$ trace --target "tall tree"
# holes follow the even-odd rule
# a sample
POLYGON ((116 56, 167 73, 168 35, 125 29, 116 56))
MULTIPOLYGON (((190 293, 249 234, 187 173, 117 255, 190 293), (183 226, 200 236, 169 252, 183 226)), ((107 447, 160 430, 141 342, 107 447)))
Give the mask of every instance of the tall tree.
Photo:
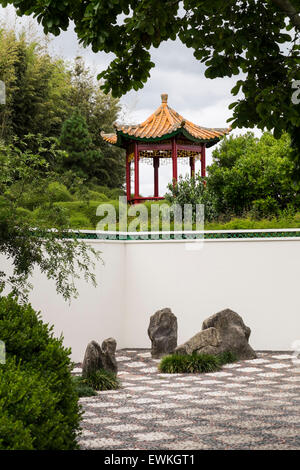
POLYGON ((236 137, 230 137, 223 140, 219 148, 213 151, 213 164, 208 167, 207 188, 208 192, 214 195, 218 213, 230 215, 231 214, 240 215, 255 208, 263 208, 262 212, 276 213, 280 210, 284 209, 291 205, 298 209, 300 208, 300 193, 294 185, 292 180, 293 164, 289 158, 290 150, 290 137, 285 134, 278 141, 269 133, 264 133, 260 139, 254 137, 252 132, 245 135, 236 137))
POLYGON ((234 96, 243 91, 243 96, 230 105, 233 111, 232 123, 233 127, 252 127, 256 124, 259 128, 273 130, 276 137, 288 130, 292 136, 294 145, 298 151, 294 156, 300 178, 300 104, 292 103, 293 85, 300 77, 299 41, 300 23, 300 0, 182 0, 138 0, 115 0, 109 1, 89 0, 67 0, 60 2, 53 0, 45 2, 38 0, 0 0, 3 7, 10 3, 15 5, 19 14, 34 14, 43 26, 46 33, 50 32, 56 35, 68 28, 70 21, 74 21, 76 34, 84 46, 90 45, 94 52, 102 51, 114 53, 116 57, 99 76, 106 80, 104 87, 105 91, 112 90, 114 96, 119 96, 133 88, 137 90, 143 87, 150 75, 150 70, 154 65, 151 60, 150 47, 158 47, 164 41, 178 38, 188 47, 192 48, 197 59, 206 65, 206 77, 213 78, 244 74, 232 91, 234 96))
MULTIPOLYGON (((94 149, 92 164, 89 157, 82 161, 82 174, 86 173, 87 167, 84 162, 90 161, 87 178, 94 177, 97 184, 119 188, 123 187, 125 176, 125 163, 124 152, 105 143, 100 135, 101 130, 108 132, 113 131, 113 124, 117 119, 120 108, 118 99, 106 94, 100 89, 100 85, 92 71, 86 66, 82 58, 78 57, 71 65, 60 58, 54 58, 49 54, 47 46, 41 37, 36 37, 28 32, 17 35, 15 31, 1 27, 0 32, 0 79, 5 82, 7 95, 6 106, 0 105, 0 137, 11 141, 14 135, 23 138, 28 134, 46 137, 59 137, 64 123, 75 113, 80 113, 87 124, 89 134, 92 141, 90 150, 94 149)), ((36 151, 36 143, 38 138, 26 139, 27 145, 32 145, 31 150, 36 151)))
POLYGON ((79 176, 85 179, 95 176, 97 177, 97 160, 102 160, 102 155, 97 150, 93 148, 92 141, 85 118, 77 111, 63 124, 61 135, 59 140, 61 146, 67 153, 67 157, 64 159, 62 164, 64 168, 71 170, 79 176))
POLYGON ((110 93, 104 94, 100 87, 101 85, 95 79, 95 75, 86 65, 82 57, 77 57, 71 71, 71 92, 69 98, 69 104, 74 111, 79 111, 81 115, 85 118, 94 147, 99 150, 99 155, 103 157, 94 162, 95 177, 97 177, 98 183, 112 187, 122 187, 124 183, 125 173, 125 158, 124 151, 116 147, 110 145, 103 141, 100 134, 101 130, 105 132, 113 132, 113 123, 117 120, 120 109, 119 100, 112 97, 110 93))
POLYGON ((7 101, 6 105, 0 107, 0 116, 1 132, 0 137, 5 138, 15 135, 21 137, 30 133, 35 134, 40 133, 46 136, 58 136, 63 122, 68 115, 68 98, 71 86, 70 81, 70 74, 62 60, 51 58, 46 48, 40 45, 38 40, 28 38, 28 34, 22 33, 18 38, 14 30, 0 29, 0 79, 5 82, 6 86, 7 101))
POLYGON ((166 198, 172 203, 183 204, 192 204, 195 213, 195 204, 204 204, 206 221, 210 221, 221 217, 229 220, 232 216, 242 216, 249 213, 253 216, 260 217, 279 215, 280 211, 287 210, 293 212, 300 209, 300 191, 292 182, 293 163, 289 157, 290 151, 290 137, 286 134, 276 140, 268 131, 259 139, 255 137, 253 133, 249 132, 244 135, 235 137, 231 136, 222 140, 221 145, 213 153, 213 163, 207 169, 207 176, 204 180, 199 174, 192 178, 180 178, 177 185, 170 184, 166 198))

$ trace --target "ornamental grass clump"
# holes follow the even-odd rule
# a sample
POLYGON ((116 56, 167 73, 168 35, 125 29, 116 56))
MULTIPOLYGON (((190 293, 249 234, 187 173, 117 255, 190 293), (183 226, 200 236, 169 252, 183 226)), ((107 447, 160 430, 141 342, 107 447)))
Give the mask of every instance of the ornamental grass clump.
POLYGON ((116 375, 116 374, 103 369, 100 369, 95 372, 90 374, 86 379, 82 378, 82 383, 84 383, 93 389, 99 391, 111 390, 115 390, 120 388, 120 382, 116 375))
POLYGON ((194 353, 190 355, 181 355, 176 353, 171 355, 165 356, 161 361, 159 365, 159 371, 163 373, 203 373, 214 372, 220 370, 222 365, 228 363, 233 362, 237 360, 236 356, 230 352, 225 352, 219 355, 213 355, 201 353, 194 353))
POLYGON ((217 357, 212 355, 206 354, 200 354, 194 353, 190 355, 184 355, 174 354, 164 357, 161 361, 159 365, 159 370, 164 373, 199 373, 212 372, 216 371, 220 369, 220 363, 217 357))
POLYGON ((238 359, 236 354, 230 351, 225 351, 217 356, 221 365, 236 362, 238 359))
POLYGON ((97 394, 91 386, 87 384, 86 379, 84 379, 80 376, 75 376, 71 379, 73 380, 74 387, 79 398, 81 397, 96 396, 97 394))

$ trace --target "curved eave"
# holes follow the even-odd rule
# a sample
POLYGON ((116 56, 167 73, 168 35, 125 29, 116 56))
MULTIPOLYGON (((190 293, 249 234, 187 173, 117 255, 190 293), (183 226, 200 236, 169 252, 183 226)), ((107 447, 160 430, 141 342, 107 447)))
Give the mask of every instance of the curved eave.
POLYGON ((160 142, 171 138, 177 135, 181 134, 185 136, 189 140, 195 143, 206 143, 208 148, 218 143, 223 136, 228 134, 232 129, 224 129, 223 133, 220 132, 220 135, 209 139, 205 138, 197 138, 192 135, 184 128, 180 128, 175 131, 158 137, 152 137, 148 138, 138 137, 131 135, 119 130, 117 132, 117 139, 115 145, 121 147, 125 147, 128 141, 134 141, 147 143, 151 143, 160 142))
POLYGON ((205 143, 207 148, 211 147, 220 141, 223 136, 228 134, 232 129, 213 130, 220 134, 219 136, 213 137, 209 139, 205 138, 197 138, 192 135, 183 127, 181 127, 170 133, 165 134, 157 137, 151 137, 147 138, 141 137, 137 137, 126 133, 118 129, 116 134, 101 134, 102 138, 108 143, 117 146, 121 148, 126 148, 129 141, 134 141, 148 143, 152 143, 164 141, 181 134, 185 136, 189 140, 195 143, 199 143, 200 144, 205 143))
POLYGON ((108 143, 114 145, 118 144, 117 143, 117 135, 114 133, 106 134, 102 132, 100 134, 103 140, 108 143))

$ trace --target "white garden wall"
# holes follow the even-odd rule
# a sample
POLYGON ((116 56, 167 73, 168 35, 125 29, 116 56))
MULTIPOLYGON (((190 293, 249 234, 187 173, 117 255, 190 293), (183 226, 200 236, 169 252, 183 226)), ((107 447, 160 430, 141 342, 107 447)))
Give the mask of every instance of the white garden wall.
POLYGON ((281 239, 205 240, 199 250, 190 250, 196 242, 168 241, 135 241, 89 241, 95 248, 101 250, 105 265, 97 265, 97 277, 98 287, 94 288, 83 281, 78 282, 80 296, 69 306, 56 294, 54 285, 36 271, 33 281, 35 288, 31 295, 31 301, 34 307, 41 310, 45 321, 55 324, 55 333, 65 335, 65 344, 72 347, 74 361, 81 361, 87 344, 92 338, 100 342, 108 336, 116 337, 118 348, 149 348, 150 343, 147 333, 150 315, 162 307, 171 307, 178 319, 179 331, 179 342, 183 342, 200 330, 203 320, 215 312, 228 307, 239 313, 252 331, 250 342, 255 349, 266 350, 291 350, 293 341, 300 339, 300 238, 294 239, 281 239))

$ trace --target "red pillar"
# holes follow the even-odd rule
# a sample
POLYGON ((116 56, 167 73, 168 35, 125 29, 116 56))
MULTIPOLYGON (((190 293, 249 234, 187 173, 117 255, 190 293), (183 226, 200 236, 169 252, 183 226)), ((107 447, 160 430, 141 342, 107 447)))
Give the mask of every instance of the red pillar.
POLYGON ((131 198, 131 163, 129 160, 129 152, 127 148, 126 157, 126 184, 127 198, 127 202, 130 202, 131 198))
POLYGON ((178 178, 177 159, 177 145, 175 137, 172 140, 172 158, 173 176, 173 183, 177 182, 178 178))
POLYGON ((194 157, 190 157, 190 163, 191 177, 192 179, 195 175, 195 159, 194 157))
POLYGON ((138 199, 139 195, 139 157, 138 144, 136 141, 134 144, 134 153, 135 171, 135 199, 138 199))
POLYGON ((206 176, 206 144, 204 144, 202 145, 201 160, 201 177, 205 178, 206 176))
POLYGON ((159 195, 159 177, 158 173, 159 165, 159 157, 155 157, 153 158, 154 174, 154 197, 158 197, 159 195))

